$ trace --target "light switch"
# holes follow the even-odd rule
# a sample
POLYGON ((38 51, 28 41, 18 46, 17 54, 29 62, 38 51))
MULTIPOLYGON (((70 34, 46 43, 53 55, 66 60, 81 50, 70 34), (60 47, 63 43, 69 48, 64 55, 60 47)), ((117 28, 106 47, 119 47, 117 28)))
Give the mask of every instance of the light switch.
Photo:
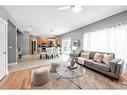
POLYGON ((9 46, 9 49, 12 49, 12 46, 9 46))

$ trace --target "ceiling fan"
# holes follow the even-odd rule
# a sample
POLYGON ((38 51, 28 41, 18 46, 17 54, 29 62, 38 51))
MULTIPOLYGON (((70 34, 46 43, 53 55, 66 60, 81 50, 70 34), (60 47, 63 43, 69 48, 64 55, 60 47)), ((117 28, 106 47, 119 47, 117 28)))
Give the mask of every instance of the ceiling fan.
POLYGON ((71 6, 67 6, 59 7, 58 10, 63 10, 72 9, 73 12, 76 13, 80 12, 82 10, 82 6, 76 5, 69 5, 71 6))

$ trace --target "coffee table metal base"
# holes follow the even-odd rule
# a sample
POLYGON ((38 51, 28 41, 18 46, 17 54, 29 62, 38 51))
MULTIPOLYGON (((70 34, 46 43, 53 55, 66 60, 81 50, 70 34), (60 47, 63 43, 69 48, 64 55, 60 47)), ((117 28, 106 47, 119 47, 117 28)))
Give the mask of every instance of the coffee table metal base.
POLYGON ((76 68, 74 68, 69 66, 68 65, 67 70, 64 70, 66 71, 62 73, 64 74, 59 75, 60 76, 56 79, 61 79, 65 78, 68 79, 73 83, 80 89, 82 89, 80 85, 79 79, 77 73, 74 69, 78 69, 76 68), (76 78, 78 83, 75 83, 72 79, 67 77, 63 77, 63 75, 68 72, 70 72, 70 71, 77 76, 76 77, 75 80, 76 78))

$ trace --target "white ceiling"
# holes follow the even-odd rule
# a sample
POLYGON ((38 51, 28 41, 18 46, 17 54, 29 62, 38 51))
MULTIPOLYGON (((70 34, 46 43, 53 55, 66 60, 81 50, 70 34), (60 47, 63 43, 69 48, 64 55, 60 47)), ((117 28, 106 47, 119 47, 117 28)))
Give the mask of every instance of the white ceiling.
POLYGON ((65 10, 61 10, 63 11, 57 10, 59 9, 57 8, 61 6, 6 6, 5 7, 8 11, 21 27, 24 31, 27 31, 30 24, 31 26, 32 24, 32 32, 36 33, 36 34, 40 33, 42 35, 61 35, 61 34, 69 32, 73 30, 89 24, 97 21, 110 16, 118 13, 122 11, 127 10, 127 6, 83 6, 83 10, 81 12, 74 14, 71 9, 65 10), (52 27, 53 30, 52 34, 50 31, 52 27))

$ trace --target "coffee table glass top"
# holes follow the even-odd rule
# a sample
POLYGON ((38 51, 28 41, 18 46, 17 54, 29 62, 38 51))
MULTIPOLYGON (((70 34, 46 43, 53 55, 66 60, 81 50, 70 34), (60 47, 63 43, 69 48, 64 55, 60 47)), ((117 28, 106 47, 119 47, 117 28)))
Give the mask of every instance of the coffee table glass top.
POLYGON ((78 78, 84 75, 85 71, 84 67, 76 63, 75 62, 75 67, 74 65, 75 69, 72 69, 72 70, 67 67, 71 65, 69 64, 71 63, 67 62, 61 65, 57 68, 57 72, 61 77, 62 78, 78 78))

